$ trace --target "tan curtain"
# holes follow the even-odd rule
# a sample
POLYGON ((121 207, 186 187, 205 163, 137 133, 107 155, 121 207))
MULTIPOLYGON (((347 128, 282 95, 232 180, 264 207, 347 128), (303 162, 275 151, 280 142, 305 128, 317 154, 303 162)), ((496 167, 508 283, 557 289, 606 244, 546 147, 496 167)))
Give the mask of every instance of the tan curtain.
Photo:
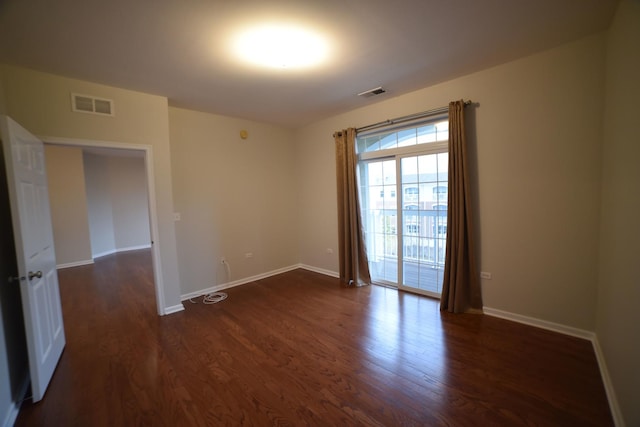
POLYGON ((360 212, 356 171, 358 166, 355 151, 355 138, 356 132, 354 127, 335 133, 337 187, 338 201, 339 262, 340 272, 340 280, 346 285, 356 285, 371 284, 367 257, 364 242, 362 223, 360 212))
POLYGON ((446 250, 443 289, 441 295, 441 309, 456 313, 467 312, 482 312, 482 297, 476 264, 472 218, 471 198, 469 188, 468 163, 465 134, 464 107, 464 102, 460 100, 449 103, 449 163, 448 168, 449 184, 446 250))

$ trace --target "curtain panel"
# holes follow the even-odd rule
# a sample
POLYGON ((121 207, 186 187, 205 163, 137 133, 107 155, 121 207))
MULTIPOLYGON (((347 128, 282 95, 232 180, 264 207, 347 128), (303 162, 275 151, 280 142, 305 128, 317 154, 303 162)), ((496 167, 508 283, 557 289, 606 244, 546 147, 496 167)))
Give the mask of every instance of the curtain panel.
POLYGON ((444 276, 440 309, 456 313, 482 311, 482 299, 475 254, 473 221, 469 183, 468 161, 465 132, 464 101, 460 100, 449 103, 449 187, 447 217, 447 231, 444 276))
POLYGON ((341 282, 347 286, 353 285, 358 286, 371 283, 368 261, 365 246, 362 220, 359 201, 357 175, 357 159, 355 151, 355 143, 356 131, 353 127, 335 133, 337 195, 338 213, 339 263, 339 273, 341 282))

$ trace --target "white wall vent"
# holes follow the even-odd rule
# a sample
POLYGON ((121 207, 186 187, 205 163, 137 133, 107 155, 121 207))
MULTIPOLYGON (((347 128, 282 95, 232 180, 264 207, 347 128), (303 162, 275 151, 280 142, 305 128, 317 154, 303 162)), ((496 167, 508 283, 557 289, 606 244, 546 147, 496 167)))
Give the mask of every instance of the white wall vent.
POLYGON ((71 93, 72 107, 72 111, 102 115, 114 116, 114 106, 112 100, 86 95, 71 93))
POLYGON ((381 87, 377 87, 360 93, 358 93, 358 96, 362 97, 367 98, 382 94, 386 92, 387 91, 383 88, 381 87))

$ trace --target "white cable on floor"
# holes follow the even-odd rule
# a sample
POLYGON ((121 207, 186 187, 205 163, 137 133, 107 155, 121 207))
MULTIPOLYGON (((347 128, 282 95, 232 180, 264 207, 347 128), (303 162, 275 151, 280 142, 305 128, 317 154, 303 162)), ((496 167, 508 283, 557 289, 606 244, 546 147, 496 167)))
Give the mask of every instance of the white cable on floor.
MULTIPOLYGON (((213 292, 205 294, 202 295, 204 304, 212 304, 220 302, 226 299, 228 295, 226 293, 222 292, 213 292)), ((189 301, 194 304, 197 304, 197 300, 196 302, 193 298, 189 298, 189 301)))
POLYGON ((212 292, 214 293, 209 293, 203 296, 203 303, 206 304, 212 304, 220 302, 227 298, 227 294, 223 292, 212 292))
MULTIPOLYGON (((203 295, 203 304, 214 304, 222 301, 226 299, 228 295, 223 292, 212 292, 203 295)), ((230 266, 227 261, 224 259, 220 262, 224 265, 227 272, 227 278, 230 282, 231 275, 231 271, 230 266)), ((189 298, 190 302, 195 304, 198 303, 192 299, 194 298, 189 298)))

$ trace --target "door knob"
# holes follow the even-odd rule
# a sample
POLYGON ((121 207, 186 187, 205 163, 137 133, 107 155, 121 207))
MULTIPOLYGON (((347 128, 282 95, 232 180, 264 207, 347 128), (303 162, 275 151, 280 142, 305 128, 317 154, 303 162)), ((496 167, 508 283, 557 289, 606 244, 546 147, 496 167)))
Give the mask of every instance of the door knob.
POLYGON ((30 271, 28 274, 28 277, 30 281, 33 280, 34 277, 38 278, 42 278, 43 274, 42 271, 40 271, 34 272, 36 273, 30 271))

